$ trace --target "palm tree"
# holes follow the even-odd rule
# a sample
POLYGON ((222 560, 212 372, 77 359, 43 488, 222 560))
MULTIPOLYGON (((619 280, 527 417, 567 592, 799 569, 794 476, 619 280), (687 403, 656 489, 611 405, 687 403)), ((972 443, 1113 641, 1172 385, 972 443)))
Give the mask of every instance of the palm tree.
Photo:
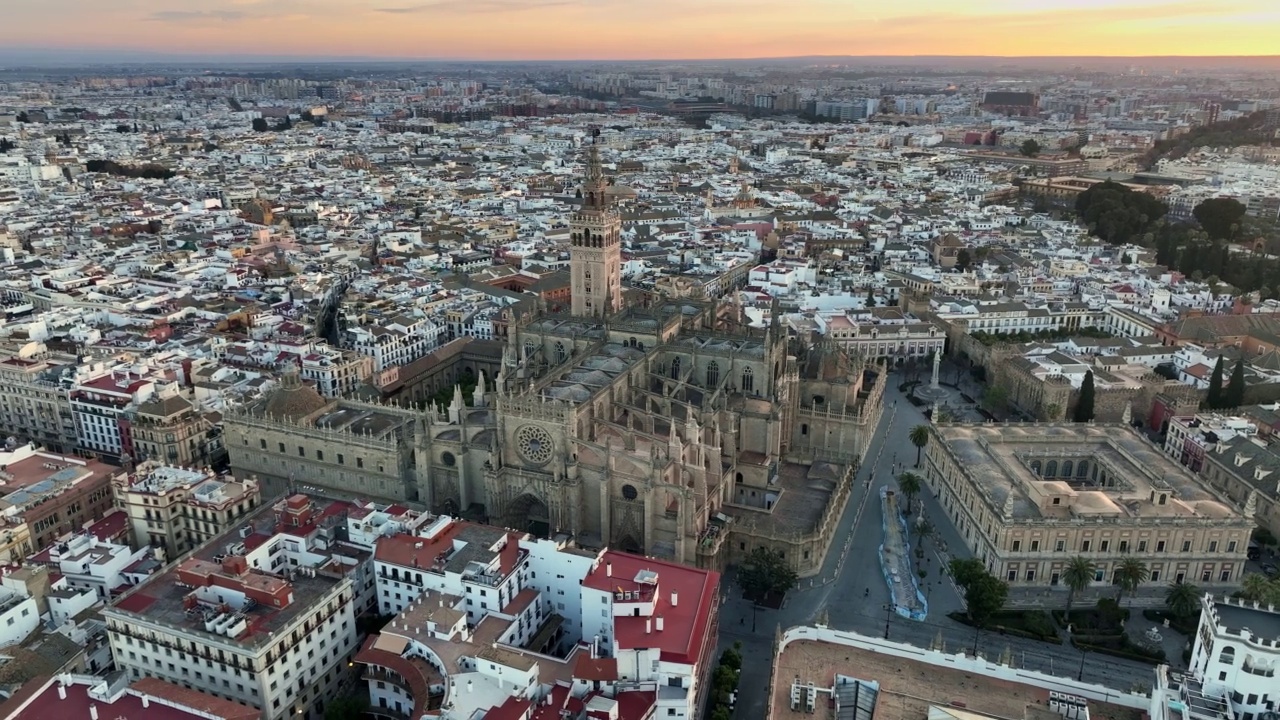
POLYGON ((909 440, 917 449, 917 459, 915 464, 917 468, 919 467, 922 449, 928 444, 930 434, 928 426, 924 425, 917 425, 912 428, 909 433, 909 440))
POLYGON ((1069 588, 1066 610, 1067 623, 1070 623, 1070 614, 1076 593, 1087 588, 1095 577, 1095 566, 1093 562, 1082 556, 1076 556, 1067 563, 1062 576, 1062 582, 1069 588))
POLYGON ((1171 613, 1180 618, 1188 618, 1198 612, 1200 605, 1200 593, 1197 587, 1189 583, 1173 583, 1165 594, 1166 603, 1171 613))
POLYGON ((915 530, 917 542, 917 552, 923 548, 924 541, 934 534, 935 528, 927 521, 922 519, 915 524, 915 530))
POLYGON ((918 474, 911 472, 904 472, 898 476, 898 484, 900 492, 907 498, 907 506, 906 511, 909 515, 912 511, 912 503, 914 498, 920 491, 922 487, 922 479, 918 474))
POLYGON ((1115 578, 1120 588, 1120 592, 1117 601, 1123 596, 1124 592, 1129 591, 1131 601, 1137 588, 1150 577, 1150 573, 1144 562, 1134 557, 1124 558, 1115 570, 1115 578))
POLYGON ((1271 591, 1271 581, 1263 575, 1258 573, 1250 573, 1243 576, 1242 583, 1241 596, 1246 600, 1253 602, 1263 602, 1271 591))

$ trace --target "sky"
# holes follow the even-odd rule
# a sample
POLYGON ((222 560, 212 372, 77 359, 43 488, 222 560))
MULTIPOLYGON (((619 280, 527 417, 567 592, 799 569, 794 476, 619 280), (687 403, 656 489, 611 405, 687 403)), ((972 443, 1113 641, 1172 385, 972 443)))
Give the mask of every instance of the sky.
POLYGON ((142 51, 166 54, 270 55, 485 60, 685 59, 783 57, 824 55, 1137 56, 1205 56, 1280 55, 1280 0, 772 0, 10 0, 0 23, 0 47, 89 51, 142 51))

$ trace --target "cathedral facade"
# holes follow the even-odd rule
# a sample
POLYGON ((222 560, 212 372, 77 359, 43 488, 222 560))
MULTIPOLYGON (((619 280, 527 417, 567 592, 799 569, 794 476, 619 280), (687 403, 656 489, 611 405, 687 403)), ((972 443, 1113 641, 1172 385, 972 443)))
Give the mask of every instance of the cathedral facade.
MULTIPOLYGON (((325 408, 306 406, 321 422, 345 405, 356 412, 387 414, 379 437, 398 448, 380 467, 398 466, 403 474, 393 499, 541 535, 568 534, 582 547, 612 547, 714 569, 762 544, 779 550, 802 575, 819 568, 852 487, 852 477, 879 422, 885 378, 879 367, 850 357, 835 344, 788 338, 774 314, 770 327, 750 328, 736 302, 684 300, 643 293, 622 302, 620 216, 612 205, 594 143, 589 149, 580 209, 571 217, 572 313, 560 315, 540 310, 512 318, 497 376, 481 378, 470 399, 457 390, 449 406, 415 410, 333 401, 325 408)), ((291 451, 296 442, 262 441, 264 414, 252 408, 228 417, 228 441, 234 469, 271 476, 281 462, 267 455, 278 445, 291 451), (247 455, 265 454, 251 462, 237 462, 237 448, 243 445, 247 455), (238 421, 258 440, 237 436, 238 421)), ((291 456, 292 481, 353 493, 330 472, 302 469, 291 456)), ((324 434, 331 458, 339 451, 331 421, 324 434)), ((307 416, 289 422, 287 432, 308 434, 307 416)))

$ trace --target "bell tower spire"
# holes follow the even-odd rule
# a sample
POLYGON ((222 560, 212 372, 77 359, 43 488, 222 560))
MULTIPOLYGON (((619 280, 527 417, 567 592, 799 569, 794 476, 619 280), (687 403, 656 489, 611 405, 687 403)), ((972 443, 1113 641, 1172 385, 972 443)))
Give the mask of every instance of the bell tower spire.
POLYGON ((621 311, 621 218, 613 204, 601 163, 599 152, 600 129, 593 127, 587 150, 585 173, 582 185, 582 203, 578 211, 571 217, 571 270, 572 312, 575 316, 606 317, 621 311))

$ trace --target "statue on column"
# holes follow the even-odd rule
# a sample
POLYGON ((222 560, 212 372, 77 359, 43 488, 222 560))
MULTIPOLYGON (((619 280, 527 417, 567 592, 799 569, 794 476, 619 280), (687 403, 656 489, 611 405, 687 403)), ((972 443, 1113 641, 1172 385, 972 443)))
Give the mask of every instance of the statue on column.
POLYGON ((939 388, 940 377, 941 351, 935 351, 933 355, 933 362, 931 382, 931 387, 936 389, 939 388))

